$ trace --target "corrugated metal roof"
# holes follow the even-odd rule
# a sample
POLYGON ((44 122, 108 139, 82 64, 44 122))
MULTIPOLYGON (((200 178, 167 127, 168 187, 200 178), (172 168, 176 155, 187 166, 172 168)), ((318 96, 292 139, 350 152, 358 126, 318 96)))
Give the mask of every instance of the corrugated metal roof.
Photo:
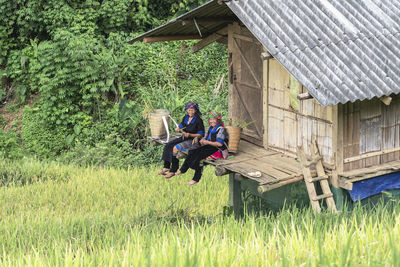
MULTIPOLYGON (((211 1, 167 23, 133 39, 129 42, 141 40, 145 37, 180 35, 194 35, 198 33, 195 25, 182 25, 181 21, 196 18, 230 16, 234 13, 279 62, 301 83, 305 86, 311 95, 322 105, 352 102, 395 93, 400 93, 400 0, 241 0, 232 0, 226 3, 229 9, 224 4, 220 5, 215 1, 211 1)), ((228 23, 223 22, 210 24, 201 29, 205 36, 210 34, 224 27, 228 23)))
MULTIPOLYGON (((170 36, 179 35, 199 35, 198 29, 196 28, 195 24, 190 24, 182 25, 182 21, 195 19, 200 20, 204 18, 233 17, 237 19, 233 12, 223 4, 218 4, 217 1, 210 1, 206 3, 156 28, 134 38, 129 41, 130 43, 143 40, 143 38, 148 37, 170 36)), ((206 24, 198 23, 201 32, 203 37, 205 37, 225 27, 230 21, 214 21, 216 22, 206 24)))
POLYGON ((307 88, 309 92, 317 101, 323 105, 351 102, 400 92, 400 0, 394 0, 239 0, 226 3, 229 7, 254 35, 285 68, 301 83, 307 88))

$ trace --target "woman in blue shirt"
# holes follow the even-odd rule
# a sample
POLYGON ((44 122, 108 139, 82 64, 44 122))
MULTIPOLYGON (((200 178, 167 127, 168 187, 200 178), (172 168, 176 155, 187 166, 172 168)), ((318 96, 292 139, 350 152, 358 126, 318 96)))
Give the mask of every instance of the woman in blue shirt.
POLYGON ((201 113, 197 104, 193 102, 190 102, 185 105, 185 110, 187 114, 183 117, 182 121, 179 125, 175 130, 178 131, 181 129, 184 130, 183 136, 170 141, 165 146, 163 152, 162 159, 164 162, 164 166, 162 170, 157 174, 161 175, 165 175, 166 178, 170 178, 174 176, 179 167, 179 161, 176 157, 178 150, 184 151, 191 148, 194 137, 204 137, 204 126, 203 122, 201 118, 201 113))
POLYGON ((218 151, 218 150, 227 152, 226 142, 228 142, 228 135, 226 130, 221 120, 221 116, 219 114, 210 112, 212 116, 209 121, 210 126, 206 136, 204 139, 200 140, 200 147, 198 148, 189 150, 188 155, 185 161, 176 175, 179 175, 186 172, 190 168, 194 169, 195 171, 193 179, 186 184, 193 185, 199 182, 200 178, 201 179, 203 167, 199 162, 204 159, 218 151))

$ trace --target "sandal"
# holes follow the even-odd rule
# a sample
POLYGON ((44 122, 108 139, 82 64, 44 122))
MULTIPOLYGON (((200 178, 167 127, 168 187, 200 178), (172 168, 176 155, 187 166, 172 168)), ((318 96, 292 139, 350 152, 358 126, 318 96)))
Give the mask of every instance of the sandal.
POLYGON ((198 181, 192 180, 190 181, 189 181, 185 184, 189 185, 193 185, 199 182, 196 182, 198 181))
POLYGON ((179 170, 174 174, 177 175, 181 175, 183 173, 179 170))
POLYGON ((168 179, 174 176, 176 174, 174 172, 170 172, 166 174, 165 177, 167 179, 168 179))
POLYGON ((169 169, 165 168, 163 168, 162 171, 158 172, 158 175, 166 175, 168 173, 169 169))

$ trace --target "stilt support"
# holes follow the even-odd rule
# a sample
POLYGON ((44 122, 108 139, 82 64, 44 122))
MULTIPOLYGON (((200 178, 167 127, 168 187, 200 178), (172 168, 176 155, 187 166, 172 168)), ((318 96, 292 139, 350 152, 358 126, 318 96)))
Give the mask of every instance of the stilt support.
POLYGON ((243 214, 243 204, 242 197, 241 182, 236 179, 235 178, 235 173, 230 173, 229 176, 229 205, 233 207, 233 210, 236 218, 240 218, 243 214))

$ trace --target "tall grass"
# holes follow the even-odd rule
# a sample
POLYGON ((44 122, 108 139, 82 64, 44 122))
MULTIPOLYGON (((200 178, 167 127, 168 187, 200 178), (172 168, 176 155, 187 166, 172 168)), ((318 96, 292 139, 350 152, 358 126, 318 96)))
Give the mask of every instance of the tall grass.
POLYGON ((153 266, 324 266, 398 266, 400 247, 400 209, 397 202, 387 206, 380 202, 373 210, 357 205, 354 210, 335 214, 324 213, 316 215, 310 209, 286 208, 278 212, 260 216, 249 215, 238 221, 230 215, 224 215, 223 210, 228 198, 228 177, 214 177, 212 168, 206 168, 204 177, 198 185, 191 187, 186 186, 185 182, 191 179, 190 173, 168 180, 156 175, 157 167, 139 168, 125 170, 90 168, 79 168, 27 160, 9 166, 10 170, 19 165, 25 166, 24 176, 27 180, 30 175, 38 178, 25 183, 10 183, 0 188, 0 265, 5 266, 9 265, 32 266, 90 266, 107 265, 138 266, 148 265, 153 266), (53 178, 54 173, 63 179, 53 178))

